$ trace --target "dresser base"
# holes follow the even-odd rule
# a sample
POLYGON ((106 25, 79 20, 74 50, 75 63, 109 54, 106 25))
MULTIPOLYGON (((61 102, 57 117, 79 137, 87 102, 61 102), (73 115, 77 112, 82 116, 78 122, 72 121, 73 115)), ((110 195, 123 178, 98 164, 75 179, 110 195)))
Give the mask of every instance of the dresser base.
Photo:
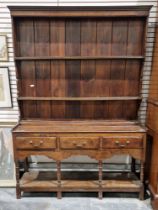
POLYGON ((57 192, 57 197, 62 198, 62 192, 98 192, 98 196, 101 200, 103 196, 103 192, 138 192, 141 200, 144 196, 144 164, 145 160, 146 138, 145 129, 143 128, 136 122, 121 120, 98 121, 94 120, 76 121, 35 121, 21 121, 20 124, 15 127, 13 131, 14 155, 16 167, 17 189, 17 198, 20 198, 22 191, 26 192, 46 192, 48 191, 57 192), (92 172, 87 172, 87 174, 81 174, 81 172, 76 172, 77 175, 73 172, 66 177, 63 173, 61 166, 63 160, 74 156, 87 156, 97 161, 98 165, 98 170, 96 174, 92 172), (117 174, 105 172, 103 168, 103 161, 116 155, 130 155, 132 158, 140 161, 140 174, 137 179, 135 171, 134 162, 133 161, 130 173, 119 173, 117 174), (43 174, 44 172, 39 173, 31 172, 28 167, 27 158, 33 155, 44 155, 52 159, 56 162, 56 176, 52 178, 52 172, 43 174), (22 177, 20 177, 20 166, 19 161, 24 161, 24 173, 22 177))

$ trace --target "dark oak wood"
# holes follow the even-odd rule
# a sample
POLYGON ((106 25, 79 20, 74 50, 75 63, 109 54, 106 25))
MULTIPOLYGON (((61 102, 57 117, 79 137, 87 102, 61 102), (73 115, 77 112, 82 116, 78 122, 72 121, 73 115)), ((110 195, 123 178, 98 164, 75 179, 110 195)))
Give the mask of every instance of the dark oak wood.
POLYGON ((123 118, 132 119, 136 118, 137 112, 139 105, 138 101, 133 100, 130 104, 130 110, 126 109, 129 105, 127 101, 122 101, 130 96, 139 98, 140 80, 141 69, 144 55, 143 49, 144 43, 143 33, 145 25, 145 19, 139 17, 132 19, 128 15, 126 19, 121 16, 119 20, 111 19, 107 20, 103 18, 83 19, 55 19, 50 18, 38 19, 35 17, 21 19, 17 18, 14 20, 16 41, 17 45, 15 61, 16 60, 19 89, 19 99, 28 99, 32 101, 31 96, 38 100, 37 102, 23 101, 19 101, 22 118, 27 118, 31 116, 33 111, 33 116, 37 118, 73 118, 101 118, 101 115, 95 111, 101 108, 103 113, 102 118, 123 118), (105 102, 97 103, 93 102, 94 97, 104 99, 109 100, 109 103, 105 102), (57 103, 46 100, 62 100, 68 101, 68 97, 73 97, 72 101, 68 102, 59 102, 57 103), (111 101, 112 97, 118 97, 119 102, 111 101), (84 100, 88 98, 87 102, 80 101, 80 98, 84 100), (134 40, 132 39, 133 35, 133 31, 135 31, 134 40), (123 113, 124 107, 127 113, 123 113), (41 87, 45 86, 45 90, 41 87), (28 48, 32 49, 29 52, 28 48), (56 113, 53 112, 56 108, 56 113))
POLYGON ((19 149, 55 149, 57 147, 56 144, 56 137, 37 137, 31 136, 33 137, 17 137, 16 140, 16 148, 19 149))
MULTIPOLYGON (((117 97, 19 97, 18 100, 40 100, 45 101, 49 100, 58 101, 115 101, 119 100, 117 101, 126 100, 141 100, 141 97, 137 96, 139 97, 128 96, 130 97, 125 97, 121 96, 123 97, 115 96, 117 97)), ((74 92, 74 88, 73 86, 73 90, 74 92)), ((71 88, 70 89, 71 91, 71 88)))
POLYGON ((118 136, 107 137, 103 137, 102 141, 102 145, 104 149, 113 148, 141 148, 143 147, 143 141, 142 136, 137 136, 139 135, 134 136, 134 135, 130 137, 128 136, 123 135, 123 136, 118 137, 118 136))
MULTIPOLYGON (((142 161, 143 165, 145 160, 144 156, 145 150, 145 129, 133 121, 116 121, 112 120, 106 121, 96 121, 90 120, 80 121, 53 121, 35 120, 29 121, 23 120, 21 124, 14 128, 13 132, 14 138, 15 160, 23 160, 31 155, 45 155, 57 161, 57 167, 58 187, 54 188, 47 180, 43 183, 37 182, 38 183, 31 182, 31 185, 20 185, 18 190, 27 191, 37 190, 40 191, 57 191, 58 198, 61 198, 61 191, 98 191, 98 195, 101 200, 103 191, 117 191, 121 190, 123 192, 140 192, 140 198, 142 198, 142 184, 134 187, 132 187, 132 182, 124 181, 114 181, 107 183, 102 179, 102 160, 103 160, 117 154, 128 154, 137 159, 142 161), (98 179, 99 181, 97 189, 91 184, 94 182, 86 181, 85 182, 79 181, 67 181, 67 187, 62 184, 61 179, 60 162, 64 159, 75 155, 87 155, 90 157, 99 161, 99 170, 98 179)), ((142 164, 141 173, 141 183, 143 183, 143 166, 142 164)))
POLYGON ((14 155, 16 168, 17 189, 17 198, 20 198, 22 191, 57 191, 57 197, 61 199, 63 191, 96 191, 100 200, 103 196, 103 192, 139 192, 139 197, 143 200, 144 184, 144 170, 146 143, 146 129, 139 124, 137 115, 141 99, 141 75, 145 54, 145 47, 146 26, 150 6, 112 7, 14 7, 9 7, 11 13, 13 26, 14 46, 18 88, 18 102, 20 110, 20 120, 18 124, 13 130, 14 155), (88 156, 98 162, 97 177, 93 177, 90 172, 87 179, 83 180, 82 175, 78 180, 71 175, 68 179, 62 173, 61 163, 64 159, 80 155, 88 156), (111 173, 103 173, 103 160, 115 156, 113 155, 130 155, 133 159, 137 159, 141 162, 140 177, 136 179, 133 160, 132 171, 128 174, 115 176, 111 173), (26 161, 30 155, 44 155, 56 161, 56 175, 54 179, 48 174, 43 175, 29 171, 29 165, 26 161), (24 162, 24 173, 22 177, 19 176, 20 169, 19 160, 24 162))
POLYGON ((20 6, 7 6, 10 10, 13 17, 147 17, 151 6, 129 6, 131 7, 126 6, 122 6, 110 7, 99 6, 93 7, 89 7, 87 6, 83 7, 76 6, 78 7, 61 7, 60 5, 60 8, 56 7, 47 7, 27 6, 24 7, 20 6))
MULTIPOLYGON (((91 172, 90 176, 88 173, 84 172, 65 172, 63 171, 62 175, 61 186, 61 190, 64 191, 84 191, 82 192, 89 191, 96 191, 100 192, 99 190, 100 186, 98 181, 97 172, 91 172), (70 179, 71 176, 71 181, 70 179), (80 190, 79 188, 80 185, 80 190)), ((119 192, 139 192, 141 185, 138 178, 132 173, 126 173, 122 174, 118 173, 113 173, 111 177, 109 173, 102 172, 100 177, 102 180, 102 192, 114 192, 112 191, 119 192)), ((25 191, 33 191, 33 189, 35 189, 39 191, 58 191, 57 183, 55 174, 50 172, 30 172, 24 174, 21 180, 21 188, 25 191)), ((101 169, 101 163, 102 165, 101 161, 99 165, 100 167, 100 171, 101 169)))
POLYGON ((148 134, 149 139, 148 139, 150 147, 151 147, 150 154, 152 154, 148 157, 150 166, 147 175, 149 187, 152 197, 152 205, 154 210, 158 210, 158 178, 157 180, 158 174, 158 160, 157 156, 158 150, 158 140, 157 142, 158 134, 158 81, 157 83, 158 77, 158 67, 157 63, 158 55, 158 26, 156 26, 155 35, 155 41, 153 57, 152 72, 151 78, 149 95, 147 113, 147 120, 148 134))
MULTIPOLYGON (((18 126, 13 129, 13 133, 22 133, 24 132, 28 134, 29 133, 35 132, 42 133, 52 132, 57 133, 61 131, 65 133, 100 133, 108 132, 117 133, 121 132, 124 133, 141 133, 145 132, 145 128, 141 126, 140 126, 138 122, 134 122, 123 120, 94 120, 75 120, 69 119, 71 120, 46 120, 43 119, 39 120, 24 120, 19 122, 18 126), (42 130, 41 132, 41 128, 42 126, 42 130)), ((138 139, 139 141, 139 137, 138 135, 138 139)), ((36 135, 39 136, 39 134, 36 135)))
POLYGON ((120 59, 118 60, 122 59, 125 60, 125 59, 129 60, 133 59, 138 60, 136 59, 140 60, 139 59, 141 60, 145 58, 142 56, 66 56, 62 57, 56 56, 46 56, 38 57, 40 56, 36 57, 38 56, 34 57, 15 57, 15 60, 109 60, 120 59))

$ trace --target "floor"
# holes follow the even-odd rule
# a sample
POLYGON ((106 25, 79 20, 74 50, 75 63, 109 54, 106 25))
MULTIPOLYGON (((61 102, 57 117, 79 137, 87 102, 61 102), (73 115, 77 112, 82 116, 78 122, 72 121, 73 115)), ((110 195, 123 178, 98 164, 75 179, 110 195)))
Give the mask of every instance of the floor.
POLYGON ((27 194, 23 195, 22 199, 18 200, 15 197, 15 189, 13 188, 0 188, 0 210, 69 210, 73 209, 74 210, 151 210, 150 201, 150 199, 144 200, 146 201, 141 201, 136 198, 104 198, 100 200, 94 197, 89 197, 90 195, 86 197, 81 197, 81 194, 77 195, 78 194, 72 194, 68 196, 66 195, 60 200, 56 199, 54 195, 52 194, 48 194, 43 195, 39 194, 31 194, 33 195, 27 194))

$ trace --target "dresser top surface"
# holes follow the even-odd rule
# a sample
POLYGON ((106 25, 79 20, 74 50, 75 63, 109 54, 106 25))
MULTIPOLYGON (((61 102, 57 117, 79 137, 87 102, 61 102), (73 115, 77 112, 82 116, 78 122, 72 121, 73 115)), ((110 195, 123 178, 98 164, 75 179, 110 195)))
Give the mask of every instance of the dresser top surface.
POLYGON ((23 120, 19 122, 19 124, 12 131, 16 133, 21 132, 36 132, 43 133, 47 132, 64 133, 97 133, 101 132, 105 133, 114 132, 129 132, 133 133, 138 132, 146 132, 146 131, 145 127, 142 127, 139 123, 135 121, 117 120, 55 120, 27 120, 23 120))

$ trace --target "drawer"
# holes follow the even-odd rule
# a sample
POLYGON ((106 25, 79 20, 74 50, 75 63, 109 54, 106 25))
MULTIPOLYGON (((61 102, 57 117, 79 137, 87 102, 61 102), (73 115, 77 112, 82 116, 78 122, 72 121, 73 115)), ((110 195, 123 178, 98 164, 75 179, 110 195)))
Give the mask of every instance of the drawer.
POLYGON ((99 137, 84 137, 86 136, 82 137, 83 136, 79 137, 60 137, 60 145, 61 149, 98 149, 99 147, 99 137))
POLYGON ((16 137, 16 140, 15 145, 16 143, 16 148, 21 149, 55 149, 57 144, 56 143, 56 137, 16 137))
POLYGON ((135 137, 135 136, 133 137, 117 136, 115 137, 103 137, 102 142, 102 147, 105 148, 123 148, 136 149, 143 148, 143 138, 139 137, 135 137))

